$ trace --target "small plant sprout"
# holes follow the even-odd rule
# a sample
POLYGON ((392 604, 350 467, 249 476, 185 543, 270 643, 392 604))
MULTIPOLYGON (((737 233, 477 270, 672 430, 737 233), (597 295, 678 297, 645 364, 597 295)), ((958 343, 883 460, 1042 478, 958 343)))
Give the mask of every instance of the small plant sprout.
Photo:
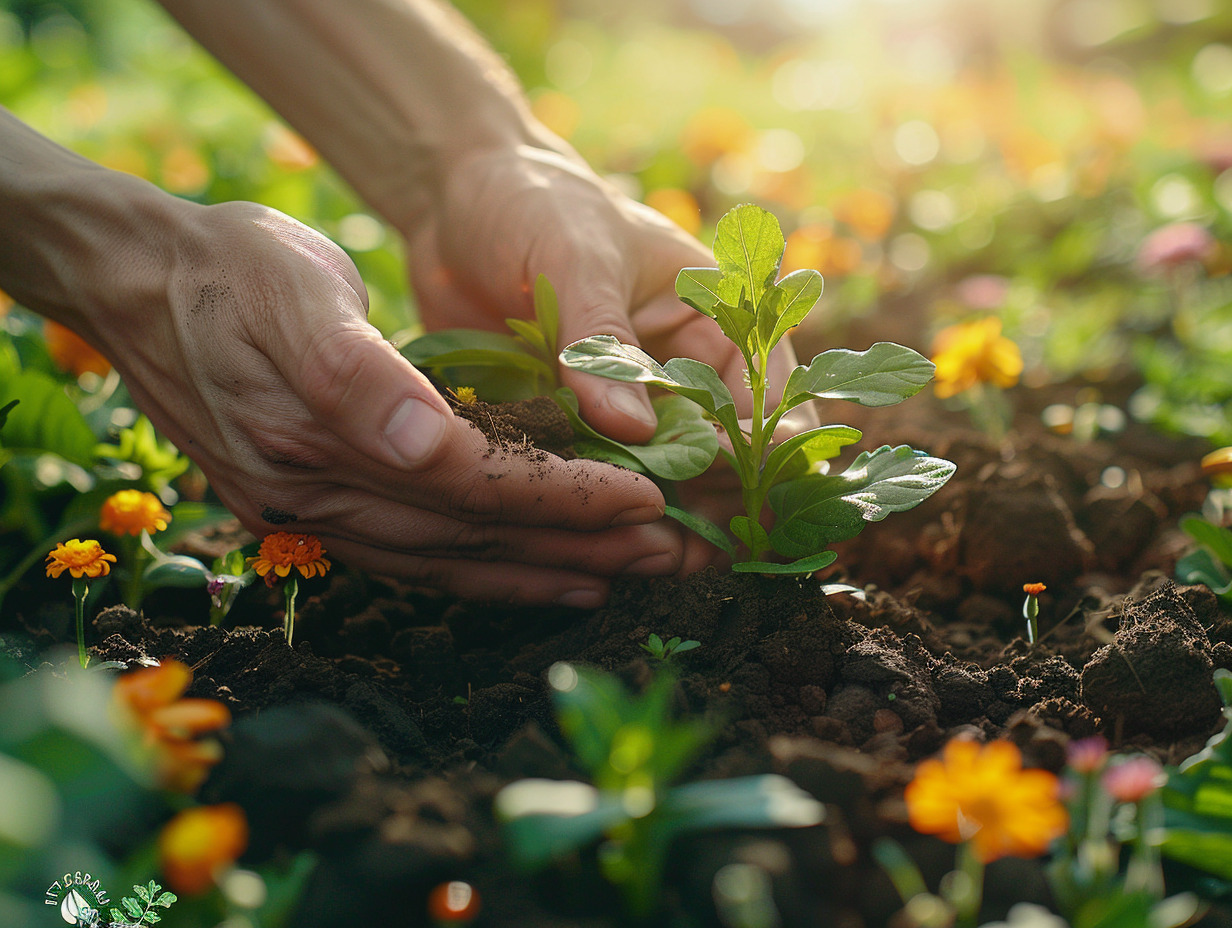
POLYGON ((156 911, 160 909, 169 909, 179 898, 171 891, 164 891, 158 883, 151 881, 147 885, 134 884, 133 889, 134 895, 121 898, 121 907, 112 907, 110 911, 110 928, 144 928, 160 921, 162 916, 156 911))
POLYGON ((675 281, 679 299, 715 321, 744 357, 753 416, 748 430, 743 429, 732 393, 713 367, 691 358, 676 358, 661 365, 638 347, 624 344, 609 335, 596 335, 568 345, 559 357, 564 366, 616 380, 657 386, 697 404, 728 435, 731 449, 720 449, 741 480, 744 512, 729 521, 730 536, 715 524, 672 506, 668 513, 734 557, 737 571, 806 575, 831 564, 838 556, 827 546, 858 534, 864 524, 916 506, 943 485, 955 471, 952 462, 930 457, 907 446, 884 446, 858 456, 843 474, 827 474, 829 459, 862 437, 860 431, 844 425, 825 425, 774 443, 775 429, 790 410, 813 399, 840 399, 866 406, 889 406, 915 394, 933 377, 934 365, 912 349, 882 341, 863 351, 831 349, 793 370, 783 384, 770 384, 767 372, 771 352, 788 331, 802 322, 822 294, 822 277, 816 270, 799 270, 776 281, 785 245, 777 218, 754 205, 737 206, 720 219, 713 244, 717 267, 684 268, 675 281), (768 533, 759 520, 767 501, 776 517, 768 533), (771 553, 793 560, 788 563, 766 561, 771 553))
POLYGON ((206 590, 211 599, 210 622, 213 626, 221 624, 232 607, 240 591, 251 584, 257 575, 256 571, 246 566, 246 560, 241 549, 234 549, 215 559, 212 570, 207 572, 206 590))
POLYGON ((46 557, 46 573, 48 577, 58 578, 67 570, 73 580, 73 593, 75 600, 76 629, 79 661, 83 669, 87 667, 89 660, 85 645, 84 620, 84 607, 89 587, 89 580, 109 575, 110 565, 116 561, 116 557, 104 551, 99 542, 93 539, 85 540, 73 539, 57 545, 46 557))
POLYGON ((117 537, 124 553, 124 566, 119 572, 123 581, 123 601, 133 610, 139 610, 145 593, 144 576, 146 563, 150 556, 146 546, 153 547, 150 536, 167 528, 172 516, 154 493, 133 489, 124 489, 113 494, 104 501, 100 510, 99 528, 117 537))
POLYGON ((1027 622, 1027 637, 1028 643, 1033 644, 1038 640, 1038 625, 1039 605, 1038 598, 1047 588, 1045 584, 1038 582, 1024 584, 1022 588, 1026 596, 1023 607, 1023 615, 1027 622))
POLYGON ((298 586, 298 579, 293 571, 298 571, 306 580, 316 576, 324 576, 331 566, 331 562, 323 556, 327 553, 315 535, 292 533, 279 531, 265 536, 255 557, 246 558, 246 563, 272 588, 280 578, 285 578, 285 601, 284 632, 288 645, 292 644, 295 616, 294 609, 298 586))
POLYGON ((666 662, 675 654, 695 649, 700 647, 700 642, 693 640, 682 640, 678 635, 665 642, 656 633, 650 633, 647 642, 640 644, 640 647, 654 658, 660 661, 666 662))

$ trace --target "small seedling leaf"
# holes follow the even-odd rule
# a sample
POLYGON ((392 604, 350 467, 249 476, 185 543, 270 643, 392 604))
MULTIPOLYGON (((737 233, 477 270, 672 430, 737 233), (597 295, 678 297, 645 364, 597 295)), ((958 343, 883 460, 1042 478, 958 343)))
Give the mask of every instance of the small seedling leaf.
POLYGON ((673 639, 680 642, 673 647, 673 653, 680 653, 690 651, 701 646, 701 642, 694 640, 679 641, 678 639, 673 639))
POLYGON ((730 531, 751 551, 762 551, 769 547, 769 535, 759 522, 750 518, 746 515, 738 515, 731 518, 729 525, 730 531))
POLYGON ((546 356, 550 357, 555 353, 550 351, 544 335, 535 323, 527 320, 510 318, 505 320, 506 325, 519 337, 527 343, 533 350, 546 356))
POLYGON ((794 435, 774 447, 769 454, 763 467, 762 476, 764 482, 771 485, 784 479, 800 476, 810 471, 814 465, 837 456, 843 447, 859 441, 863 434, 853 427, 842 425, 827 425, 794 435))
POLYGON ((1224 603, 1232 603, 1232 578, 1229 578, 1227 570, 1211 551, 1205 548, 1200 548, 1185 555, 1178 560, 1176 566, 1176 578, 1182 584, 1201 584, 1207 586, 1224 603))
POLYGON ((534 302, 536 319, 545 343, 545 356, 551 358, 556 355, 559 335, 559 306, 557 296, 551 283, 545 275, 539 274, 536 280, 534 292, 534 302))
POLYGON ((776 774, 767 774, 733 779, 701 781, 680 786, 670 791, 664 802, 664 813, 672 818, 680 831, 723 828, 809 827, 822 823, 825 817, 823 805, 787 778, 776 774))
POLYGON ((791 408, 810 399, 841 399, 872 407, 893 405, 915 394, 932 379, 935 367, 932 362, 913 350, 891 342, 878 342, 865 351, 834 349, 818 354, 809 365, 797 367, 789 376, 784 393, 785 407, 791 408))
POLYGON ((703 518, 692 514, 680 508, 668 505, 665 509, 665 514, 677 521, 729 555, 734 556, 736 547, 717 525, 703 518))
POLYGON ((784 251, 785 243, 778 220, 773 214, 754 205, 745 204, 728 211, 718 222, 713 247, 715 258, 724 275, 736 278, 755 307, 759 306, 763 295, 777 275, 784 251))
POLYGON ((655 633, 650 633, 647 644, 652 652, 662 653, 663 649, 663 643, 661 638, 655 633))
POLYGON ((675 287, 678 297, 688 305, 710 318, 716 318, 716 306, 724 301, 719 292, 720 283, 724 273, 718 268, 691 267, 682 269, 677 276, 675 287))
POLYGON ((733 565, 733 570, 739 572, 784 575, 808 575, 833 563, 837 558, 837 553, 833 551, 822 551, 785 564, 779 563, 758 561, 740 562, 733 565))
POLYGON ((783 292, 784 296, 774 330, 766 346, 767 350, 772 349, 791 328, 799 324, 813 308, 822 295, 824 281, 819 271, 806 269, 793 272, 778 282, 775 287, 783 292))

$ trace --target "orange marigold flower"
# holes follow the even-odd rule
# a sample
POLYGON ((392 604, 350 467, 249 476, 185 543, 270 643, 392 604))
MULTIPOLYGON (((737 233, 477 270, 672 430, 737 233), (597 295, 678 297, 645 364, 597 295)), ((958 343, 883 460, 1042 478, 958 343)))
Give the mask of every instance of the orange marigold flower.
POLYGON ((246 849, 248 842, 248 825, 243 810, 235 802, 190 808, 175 815, 162 830, 158 843, 161 864, 168 886, 180 895, 196 895, 209 890, 246 849))
POLYGON ((1024 583, 1022 588, 1024 593, 1031 596, 1038 596, 1048 589, 1045 584, 1040 582, 1024 583))
POLYGON ((261 577, 267 577, 271 571, 278 577, 286 578, 294 567, 305 578, 324 575, 331 566, 331 562, 322 555, 326 553, 317 537, 313 535, 284 532, 280 531, 266 535, 261 543, 257 556, 247 558, 247 563, 261 577))
POLYGON ((85 540, 73 539, 59 544, 47 555, 46 571, 47 577, 58 578, 67 569, 75 580, 83 577, 94 578, 108 575, 110 571, 110 564, 116 562, 116 557, 106 552, 96 540, 85 540))
POLYGON ((989 383, 1005 388, 1015 386, 1024 366, 1018 346, 1011 340, 1001 335, 1001 320, 991 316, 947 327, 940 332, 934 342, 931 359, 936 366, 935 377, 935 394, 943 398, 953 396, 982 383, 989 383))
POLYGON ((229 709, 217 700, 181 697, 192 680, 192 671, 180 661, 168 660, 158 665, 124 675, 116 683, 113 698, 122 717, 140 733, 143 746, 151 752, 157 780, 164 788, 191 794, 200 786, 211 767, 222 758, 221 746, 214 740, 200 740, 200 736, 225 727, 231 720, 229 709))
POLYGON ((124 489, 113 494, 104 501, 100 514, 100 529, 116 535, 139 535, 143 530, 152 533, 167 529, 172 514, 165 509, 157 496, 152 493, 133 489, 124 489))
POLYGON ((43 328, 44 340, 51 359, 59 368, 77 377, 88 372, 102 377, 109 373, 112 366, 109 360, 71 329, 50 320, 45 320, 43 328))
POLYGON ((1007 856, 1030 857, 1041 855, 1052 840, 1066 831, 1068 815, 1058 796, 1058 779, 1047 771, 1022 768, 1020 750, 1009 741, 997 741, 982 745, 970 740, 953 739, 944 748, 942 758, 922 761, 905 793, 910 822, 918 832, 936 835, 951 843, 970 841, 977 856, 986 863, 1007 856))
POLYGON ((432 890, 428 897, 428 912, 434 922, 446 924, 454 923, 468 924, 476 918, 482 908, 478 891, 470 883, 455 880, 439 884, 432 890))

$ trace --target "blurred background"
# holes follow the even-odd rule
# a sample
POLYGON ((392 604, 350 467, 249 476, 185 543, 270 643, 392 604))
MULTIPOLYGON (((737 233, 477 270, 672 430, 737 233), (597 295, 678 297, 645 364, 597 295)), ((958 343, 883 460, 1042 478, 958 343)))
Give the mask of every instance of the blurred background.
MULTIPOLYGON (((1232 437, 1223 405, 1232 392, 1232 319, 1227 283, 1232 257, 1232 7, 1217 0, 666 0, 459 0, 459 6, 519 73, 540 119, 575 145, 596 169, 705 240, 726 208, 749 200, 777 213, 789 240, 784 270, 815 266, 826 276, 826 293, 798 339, 806 351, 891 337, 923 350, 939 328, 974 315, 994 313, 1025 355, 1024 387, 1069 380, 1097 382, 1127 368, 1149 389, 1135 396, 1139 416, 1215 440, 1232 437), (1209 235, 1200 254, 1156 260, 1140 252, 1149 234, 1170 225, 1192 226, 1209 235), (1194 381, 1176 396, 1178 377, 1194 381)), ((0 4, 0 102, 50 137, 103 164, 143 176, 181 196, 208 202, 239 198, 260 201, 317 228, 349 250, 368 283, 374 323, 391 336, 415 331, 414 301, 403 278, 399 238, 370 213, 299 138, 177 28, 154 3, 141 0, 11 0, 0 4)))

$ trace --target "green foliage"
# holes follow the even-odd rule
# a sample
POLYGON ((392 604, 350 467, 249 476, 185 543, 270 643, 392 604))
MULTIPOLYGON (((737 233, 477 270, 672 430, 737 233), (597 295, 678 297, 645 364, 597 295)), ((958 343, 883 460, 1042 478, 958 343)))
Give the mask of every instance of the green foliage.
POLYGON ((673 655, 695 649, 701 646, 697 640, 682 640, 679 636, 675 636, 665 642, 657 633, 650 633, 647 642, 640 644, 641 648, 657 660, 665 662, 671 659, 673 655))
POLYGON ((177 896, 169 891, 163 891, 160 885, 152 880, 144 886, 136 883, 133 887, 134 897, 126 896, 121 899, 121 908, 112 907, 110 911, 114 928, 138 928, 145 925, 151 925, 161 921, 162 917, 155 909, 169 909, 177 900, 177 896))
POLYGON ((532 872, 602 841, 598 861, 605 878, 622 889, 628 910, 635 918, 650 918, 658 903, 662 871, 673 837, 692 830, 727 828, 805 827, 821 822, 823 807, 785 778, 772 775, 674 785, 717 732, 717 725, 705 720, 674 718, 671 705, 676 682, 669 672, 659 672, 643 694, 633 697, 614 676, 558 663, 549 671, 559 726, 593 785, 577 781, 521 780, 504 787, 495 802, 509 850, 516 864, 532 872))
POLYGON ((1201 546, 1177 560, 1176 575, 1179 582, 1186 584, 1203 584, 1210 588, 1226 607, 1232 608, 1232 530, 1211 523, 1197 515, 1187 515, 1180 520, 1180 528, 1201 546))
POLYGON ((164 491, 171 481, 186 471, 191 462, 171 442, 159 437, 149 419, 139 414, 132 427, 120 430, 116 444, 99 444, 94 451, 98 456, 117 463, 127 463, 138 467, 142 484, 157 492, 164 491))
MULTIPOLYGON (((696 359, 673 359, 661 365, 639 348, 599 334, 567 346, 559 357, 566 366, 612 379, 661 387, 696 404, 727 433, 732 449, 726 453, 742 482, 745 514, 731 520, 728 529, 747 553, 736 565, 736 570, 807 575, 833 562, 836 556, 825 548, 855 535, 868 523, 919 504, 949 480, 955 465, 902 445, 861 454, 842 475, 828 475, 825 463, 861 436, 858 430, 836 424, 813 429, 775 445, 773 435, 783 415, 811 399, 843 400, 870 407, 895 404, 919 391, 932 378, 933 364, 912 349, 883 341, 864 351, 829 350, 791 371, 778 404, 771 408, 766 370, 770 354, 789 329, 803 321, 822 294, 822 276, 814 270, 799 270, 775 282, 786 246, 776 217, 755 205, 740 205, 719 220, 713 245, 717 268, 685 268, 677 278, 677 295, 687 304, 715 321, 744 357, 754 414, 749 432, 741 427, 733 396, 714 369, 696 359), (767 500, 775 513, 775 526, 767 533, 758 521, 767 500), (792 561, 784 564, 763 559, 771 551, 792 561)), ((735 548, 720 529, 692 515, 680 521, 731 554, 735 548)))
POLYGON ((1223 713, 1228 722, 1225 728, 1210 739, 1204 748, 1171 770, 1163 794, 1165 817, 1160 849, 1164 855, 1212 875, 1222 882, 1224 893, 1232 892, 1232 672, 1221 668, 1215 671, 1215 682, 1225 705, 1223 713))

